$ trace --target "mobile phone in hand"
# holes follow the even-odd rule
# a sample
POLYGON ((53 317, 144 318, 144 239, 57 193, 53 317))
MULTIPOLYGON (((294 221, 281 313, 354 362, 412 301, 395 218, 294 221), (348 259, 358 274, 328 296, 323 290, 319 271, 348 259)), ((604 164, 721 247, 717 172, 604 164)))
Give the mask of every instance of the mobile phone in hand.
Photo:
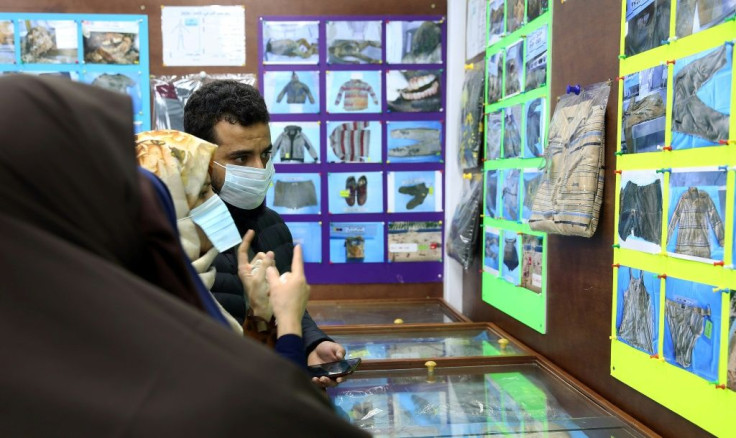
POLYGON ((348 375, 354 372, 361 362, 361 358, 353 358, 351 359, 342 360, 315 365, 307 367, 309 372, 312 377, 321 377, 325 376, 332 379, 348 375))

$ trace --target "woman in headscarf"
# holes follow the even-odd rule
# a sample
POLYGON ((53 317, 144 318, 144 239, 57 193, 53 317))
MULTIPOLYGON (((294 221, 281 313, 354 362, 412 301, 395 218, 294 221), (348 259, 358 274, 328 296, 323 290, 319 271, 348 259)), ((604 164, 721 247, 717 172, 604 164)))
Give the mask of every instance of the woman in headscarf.
MULTIPOLYGON (((0 369, 0 436, 46 437, 62 435, 80 437, 134 436, 220 437, 261 436, 368 436, 338 418, 302 371, 252 341, 235 336, 205 313, 209 311, 188 273, 175 232, 165 218, 150 182, 138 174, 133 147, 131 102, 126 96, 60 79, 16 75, 0 78, 0 138, 0 273, 3 279, 0 310, 0 341, 5 351, 0 369)), ((295 252, 295 270, 283 284, 271 267, 268 271, 273 311, 299 311, 285 296, 307 287, 295 252)))

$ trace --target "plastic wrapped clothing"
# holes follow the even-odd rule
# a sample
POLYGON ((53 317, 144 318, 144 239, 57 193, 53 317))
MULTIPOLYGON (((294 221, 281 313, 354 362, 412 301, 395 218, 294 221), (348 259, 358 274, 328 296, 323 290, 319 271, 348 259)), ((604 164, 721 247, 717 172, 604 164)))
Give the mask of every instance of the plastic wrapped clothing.
POLYGON ((582 89, 579 95, 571 93, 561 96, 550 123, 547 149, 545 151, 546 162, 543 177, 535 196, 529 224, 533 230, 566 235, 592 236, 597 228, 600 209, 602 203, 604 178, 604 119, 610 91, 610 83, 603 82, 582 89))
POLYGON ((654 326, 654 310, 651 298, 644 284, 644 275, 642 271, 639 278, 634 278, 631 268, 629 268, 629 275, 630 279, 628 287, 624 293, 623 312, 623 316, 618 331, 618 337, 633 346, 647 352, 654 354, 653 338, 654 326))
POLYGON ((721 113, 712 108, 713 102, 706 103, 696 93, 720 70, 728 63, 726 50, 731 50, 729 46, 723 45, 716 50, 688 64, 674 76, 674 87, 672 117, 672 127, 673 131, 700 137, 715 143, 729 138, 729 125, 730 115, 721 113))
POLYGON ((658 245, 661 243, 662 209, 662 194, 661 181, 657 180, 641 187, 630 180, 620 192, 620 209, 618 231, 621 239, 625 240, 631 235, 638 237, 658 245))
POLYGON ((473 262, 474 250, 476 243, 478 239, 482 197, 483 193, 482 174, 476 173, 472 177, 468 187, 464 191, 460 201, 454 213, 450 228, 446 245, 447 254, 454 259, 461 263, 464 269, 468 269, 473 262))
POLYGON ((1 108, 2 143, 15 145, 0 152, 0 191, 0 230, 4 305, 0 307, 0 342, 14 354, 4 356, 0 378, 0 436, 32 438, 63 435, 78 437, 203 437, 241 437, 245 431, 252 436, 369 436, 336 416, 323 396, 301 370, 259 344, 236 336, 183 298, 197 295, 192 285, 181 281, 190 275, 171 275, 175 266, 188 273, 186 260, 166 248, 179 242, 147 180, 138 173, 133 145, 131 103, 125 96, 75 82, 24 75, 0 77, 0 95, 15 104, 1 108))
POLYGON ((460 165, 463 169, 479 167, 480 150, 483 138, 483 109, 484 87, 484 63, 480 62, 473 65, 472 69, 466 70, 461 96, 461 104, 460 135, 458 156, 460 165))
POLYGON ((250 85, 255 85, 256 79, 254 74, 207 74, 202 73, 179 76, 166 76, 152 77, 151 81, 153 105, 153 112, 154 130, 174 130, 183 131, 184 107, 190 96, 203 85, 212 81, 230 79, 250 85))
POLYGON ((676 206, 669 224, 667 239, 668 243, 676 230, 678 230, 677 240, 675 249, 676 253, 698 257, 711 258, 711 247, 709 226, 712 228, 718 241, 719 246, 723 247, 725 235, 724 226, 714 203, 708 193, 695 187, 691 187, 682 194, 676 206))

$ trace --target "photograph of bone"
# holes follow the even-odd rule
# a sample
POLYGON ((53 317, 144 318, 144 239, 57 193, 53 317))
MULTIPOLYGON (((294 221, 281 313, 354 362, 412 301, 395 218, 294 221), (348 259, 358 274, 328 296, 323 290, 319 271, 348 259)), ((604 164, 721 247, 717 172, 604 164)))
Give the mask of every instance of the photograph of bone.
POLYGON ((386 59, 388 64, 437 64, 442 63, 442 30, 441 25, 433 21, 391 21, 386 24, 386 59))
POLYGON ((319 62, 319 23, 315 21, 263 21, 263 64, 307 64, 314 65, 319 62))
POLYGON ((386 94, 388 110, 392 112, 439 112, 442 108, 442 93, 441 86, 442 70, 391 70, 386 72, 386 94))
POLYGON ((78 38, 77 22, 70 20, 20 20, 18 24, 18 31, 20 38, 21 62, 26 64, 38 63, 43 64, 73 64, 77 62, 78 38))
POLYGON ((382 62, 382 21, 355 21, 326 21, 326 35, 328 55, 327 64, 377 64, 382 62))
POLYGON ((120 64, 124 65, 139 64, 140 60, 139 35, 139 23, 135 21, 82 21, 82 31, 85 62, 96 64, 120 64))
POLYGON ((442 123, 438 121, 390 121, 385 124, 388 130, 387 141, 387 162, 393 163, 412 162, 442 162, 442 123))

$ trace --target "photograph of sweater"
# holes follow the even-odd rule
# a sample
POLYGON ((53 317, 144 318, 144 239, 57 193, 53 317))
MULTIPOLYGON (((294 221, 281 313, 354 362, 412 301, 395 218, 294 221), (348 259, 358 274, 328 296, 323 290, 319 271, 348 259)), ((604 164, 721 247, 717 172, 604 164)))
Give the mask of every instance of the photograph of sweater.
POLYGON ((329 138, 331 151, 335 154, 339 161, 346 162, 357 162, 364 161, 365 157, 369 156, 371 135, 370 128, 370 122, 363 121, 357 122, 347 122, 341 123, 331 131, 329 138))
POLYGON ((369 95, 374 105, 378 106, 378 100, 372 86, 368 83, 360 79, 351 79, 341 85, 338 91, 335 101, 335 105, 340 105, 341 99, 343 104, 342 108, 346 111, 360 111, 369 108, 369 95))

